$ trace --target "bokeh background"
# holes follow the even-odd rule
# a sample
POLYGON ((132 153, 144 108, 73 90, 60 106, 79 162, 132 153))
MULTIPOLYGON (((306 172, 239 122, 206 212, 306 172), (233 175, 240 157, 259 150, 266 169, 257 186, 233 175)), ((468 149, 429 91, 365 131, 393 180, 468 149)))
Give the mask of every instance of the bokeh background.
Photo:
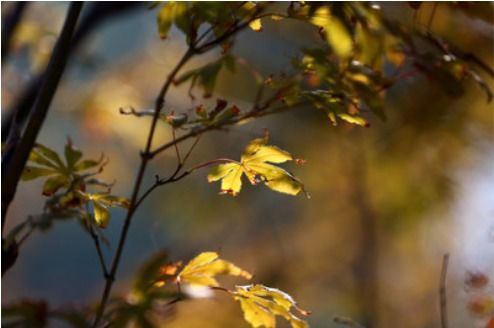
MULTIPOLYGON (((304 109, 265 118, 226 131, 205 134, 191 159, 192 164, 219 157, 237 158, 247 142, 269 129, 272 143, 307 161, 303 166, 287 166, 303 181, 312 198, 292 197, 275 193, 262 186, 246 186, 237 198, 218 195, 219 185, 207 183, 205 170, 154 192, 139 211, 132 226, 115 289, 116 293, 126 293, 138 266, 158 250, 167 249, 172 259, 187 259, 205 250, 220 250, 223 257, 255 273, 255 280, 291 293, 302 307, 314 311, 308 320, 313 327, 338 327, 332 316, 348 317, 380 327, 439 327, 438 289, 442 255, 451 253, 448 275, 448 308, 451 327, 474 327, 483 321, 468 311, 469 293, 463 282, 468 271, 483 272, 494 280, 494 119, 492 106, 486 103, 485 95, 475 84, 467 84, 460 98, 445 93, 433 82, 418 74, 390 89, 386 96, 386 122, 370 116, 371 127, 366 129, 342 124, 334 128, 320 111, 304 109)), ((130 195, 139 160, 138 151, 144 144, 150 119, 119 115, 118 108, 126 105, 149 110, 164 78, 185 50, 184 36, 175 29, 167 40, 159 40, 156 25, 156 13, 143 3, 96 25, 80 43, 70 61, 38 141, 60 151, 69 136, 87 156, 97 158, 103 152, 111 159, 102 176, 115 183, 114 194, 130 195)), ((93 244, 75 220, 55 225, 47 234, 35 233, 25 245, 14 268, 2 280, 2 304, 25 298, 45 299, 54 306, 86 304, 98 300, 103 281, 93 244)), ((254 68, 266 76, 286 69, 300 47, 320 38, 317 33, 294 21, 264 22, 264 32, 244 31, 232 51, 250 65, 239 65, 236 73, 221 73, 216 95, 242 106, 248 106, 255 96, 254 68)), ((44 67, 63 22, 67 3, 32 2, 28 4, 8 59, 2 66, 2 115, 6 115, 29 80, 44 67)), ((488 22, 468 16, 447 5, 439 5, 431 29, 493 66, 494 30, 488 22)), ((245 327, 238 304, 220 295, 212 299, 180 302, 174 315, 165 321, 169 327, 245 327)), ((8 228, 42 210, 41 182, 22 182, 9 213, 8 228)), ((186 111, 203 102, 198 91, 194 101, 187 94, 187 87, 174 88, 168 95, 168 110, 186 111)), ((176 164, 173 152, 160 155, 149 168, 145 184, 152 184, 155 174, 168 175, 176 164)), ((113 247, 105 251, 109 257, 114 250, 125 211, 114 209, 110 226, 105 232, 113 247)), ((411 22, 414 14, 406 3, 381 4, 384 10, 402 20, 411 22)), ((424 4, 416 16, 416 24, 426 24, 433 4, 424 4)), ((219 50, 191 61, 190 68, 218 57, 219 50)), ((170 129, 163 124, 155 144, 171 139, 170 129)), ((14 3, 2 4, 2 15, 9 13, 14 3)))

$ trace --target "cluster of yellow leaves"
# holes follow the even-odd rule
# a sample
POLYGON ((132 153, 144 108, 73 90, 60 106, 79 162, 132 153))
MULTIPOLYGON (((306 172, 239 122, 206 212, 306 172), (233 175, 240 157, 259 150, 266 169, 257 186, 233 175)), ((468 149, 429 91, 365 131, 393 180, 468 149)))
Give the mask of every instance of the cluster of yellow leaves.
POLYGON ((283 163, 294 159, 289 153, 275 146, 267 145, 268 137, 254 139, 247 145, 241 157, 240 162, 233 161, 229 163, 219 165, 212 170, 208 176, 208 181, 211 182, 222 180, 221 187, 221 193, 230 194, 234 196, 240 192, 242 185, 242 176, 245 174, 251 184, 255 185, 261 182, 265 183, 270 189, 283 193, 292 195, 296 195, 304 189, 302 183, 287 171, 269 163, 283 163))
POLYGON ((257 284, 245 286, 235 286, 235 290, 230 290, 220 287, 216 278, 217 275, 229 275, 242 277, 249 280, 252 278, 252 274, 240 268, 228 261, 219 258, 218 252, 203 252, 195 257, 180 270, 181 262, 165 265, 160 268, 160 275, 154 286, 159 287, 163 286, 167 280, 172 280, 178 284, 187 284, 195 286, 210 287, 216 287, 232 295, 235 300, 239 301, 246 321, 254 328, 260 327, 271 328, 276 328, 276 316, 280 316, 285 319, 290 323, 292 328, 309 328, 308 323, 295 315, 291 310, 294 309, 303 316, 309 315, 310 313, 298 307, 293 298, 288 294, 280 290, 257 284))
POLYGON ((299 308, 291 296, 284 292, 274 288, 270 288, 262 285, 250 285, 246 286, 237 286, 233 294, 235 299, 240 302, 244 315, 245 320, 250 323, 253 327, 261 327, 272 328, 276 327, 276 316, 280 316, 290 322, 292 328, 309 328, 308 323, 294 315, 291 311, 292 308, 296 309, 299 313, 305 316, 309 315, 309 312, 299 308))

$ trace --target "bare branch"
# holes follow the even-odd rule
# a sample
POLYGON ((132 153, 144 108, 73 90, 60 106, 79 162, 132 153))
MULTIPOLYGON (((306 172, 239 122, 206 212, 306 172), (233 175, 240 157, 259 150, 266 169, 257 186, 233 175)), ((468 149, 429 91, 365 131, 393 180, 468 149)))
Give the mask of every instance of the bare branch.
POLYGON ((447 252, 443 257, 441 272, 440 279, 439 293, 440 301, 440 310, 441 324, 441 328, 448 328, 447 313, 447 297, 446 290, 447 272, 449 259, 449 255, 447 252))
POLYGON ((93 227, 89 225, 88 229, 91 236, 94 242, 97 252, 100 263, 103 273, 104 277, 107 278, 109 274, 106 263, 104 259, 104 256, 102 252, 101 245, 99 240, 99 236, 95 232, 93 227))

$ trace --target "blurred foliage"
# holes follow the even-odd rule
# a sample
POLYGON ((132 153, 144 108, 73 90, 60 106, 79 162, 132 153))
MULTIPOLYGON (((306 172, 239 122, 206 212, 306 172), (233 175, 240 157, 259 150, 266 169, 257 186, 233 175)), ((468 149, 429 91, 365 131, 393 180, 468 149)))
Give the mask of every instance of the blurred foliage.
MULTIPOLYGON (((492 110, 484 104, 491 101, 493 8, 491 3, 420 3, 400 4, 291 2, 287 3, 257 3, 169 2, 155 4, 159 36, 166 39, 166 61, 177 61, 170 53, 177 53, 174 26, 198 54, 208 51, 213 41, 221 38, 222 53, 207 57, 173 81, 178 90, 161 118, 167 139, 197 131, 247 123, 251 120, 293 109, 287 118, 276 117, 264 119, 278 144, 288 145, 309 161, 300 175, 313 197, 309 205, 273 195, 256 196, 245 187, 240 200, 216 200, 206 194, 204 185, 193 181, 183 187, 177 183, 164 201, 160 198, 146 215, 174 217, 171 223, 158 222, 172 240, 168 245, 173 252, 188 252, 225 241, 230 233, 238 233, 238 241, 231 244, 235 258, 253 261, 257 278, 264 283, 289 289, 315 312, 310 320, 313 326, 328 327, 328 316, 337 313, 374 327, 431 327, 439 320, 435 308, 436 273, 431 241, 424 244, 420 218, 444 217, 456 191, 451 172, 478 162, 478 149, 491 134, 492 110), (298 47, 290 66, 276 65, 278 60, 262 52, 263 60, 275 67, 269 72, 253 72, 255 88, 250 99, 224 99, 245 85, 245 60, 236 48, 253 46, 255 38, 282 38, 298 47), (244 23, 257 34, 247 41, 230 32, 244 23), (194 96, 195 88, 202 89, 202 98, 194 96), (328 132, 327 122, 337 127, 328 132), (280 227, 277 216, 284 220, 280 227)), ((125 199, 110 194, 111 185, 92 177, 104 167, 103 157, 97 161, 85 160, 69 141, 65 148, 64 161, 52 149, 39 145, 34 151, 24 178, 48 177, 41 189, 48 198, 43 215, 30 218, 11 230, 11 244, 22 238, 21 232, 50 227, 56 218, 75 217, 104 240, 99 230, 109 225, 109 206, 127 207, 125 199), (87 193, 86 186, 99 188, 87 193), (98 170, 87 174, 89 167, 98 170)), ((196 327, 241 325, 232 307, 219 297, 223 311, 216 304, 196 305, 194 300, 187 301, 182 314, 180 300, 191 297, 170 287, 192 262, 183 268, 176 262, 163 266, 168 254, 160 253, 142 268, 129 295, 112 299, 106 318, 118 326, 150 327, 162 324, 196 327), (189 313, 200 313, 208 322, 203 322, 189 313)), ((123 148, 142 144, 136 134, 141 128, 135 119, 114 118, 115 108, 133 105, 120 113, 140 117, 153 115, 151 110, 135 110, 152 98, 163 77, 148 73, 157 67, 139 58, 105 75, 82 95, 85 110, 81 112, 87 135, 124 137, 111 155, 119 171, 128 157, 123 148), (148 80, 139 92, 125 89, 144 77, 148 80)), ((262 182, 272 189, 295 194, 306 188, 286 170, 270 164, 293 159, 292 155, 257 138, 253 144, 279 157, 259 161, 263 170, 238 168, 258 152, 244 153, 240 162, 222 164, 211 172, 207 180, 222 180, 222 191, 233 194, 240 192, 241 175, 245 173, 252 185, 262 182), (280 176, 282 183, 273 185, 273 175, 280 176)), ((275 289, 256 284, 238 288, 233 292, 251 326, 274 326, 276 315, 286 318, 293 327, 305 327, 290 311, 296 304, 275 289)), ((467 309, 482 328, 492 325, 492 293, 478 276, 470 278, 467 309)), ((46 303, 25 302, 5 307, 3 311, 20 326, 46 324, 48 309, 46 303)), ((205 137, 196 157, 213 158, 238 153, 240 144, 246 142, 231 131, 227 138, 205 137)), ((221 268, 200 277, 211 282, 213 273, 238 271, 222 262, 221 268)), ((174 156, 170 154, 156 169, 167 169, 174 156)), ((34 52, 40 36, 22 39, 32 40, 34 52)), ((263 66, 253 60, 248 70, 263 66)), ((245 126, 237 127, 243 133, 251 133, 245 126)))

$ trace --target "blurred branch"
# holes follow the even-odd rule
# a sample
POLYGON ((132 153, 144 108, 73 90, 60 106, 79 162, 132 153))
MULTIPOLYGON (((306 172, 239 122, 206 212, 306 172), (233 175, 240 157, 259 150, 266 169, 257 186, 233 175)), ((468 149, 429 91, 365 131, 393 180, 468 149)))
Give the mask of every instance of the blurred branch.
POLYGON ((7 58, 9 54, 11 41, 17 26, 21 20, 23 14, 28 3, 29 2, 16 2, 11 5, 16 6, 13 10, 12 14, 6 17, 2 25, 1 34, 1 61, 2 65, 7 58))
POLYGON ((440 297, 440 310, 441 324, 441 328, 448 328, 447 313, 447 299, 446 290, 447 272, 449 259, 449 255, 447 252, 443 257, 440 279, 439 295, 440 297))
MULTIPOLYGON (((74 35, 71 45, 69 56, 74 53, 82 42, 99 26, 110 18, 127 12, 137 6, 141 6, 145 3, 131 1, 118 3, 101 1, 92 3, 88 8, 87 12, 82 19, 74 35)), ((2 142, 4 142, 13 126, 15 117, 20 126, 24 122, 33 106, 38 91, 44 79, 45 71, 32 78, 28 84, 12 106, 2 116, 2 142)), ((2 63, 4 54, 3 47, 3 26, 2 29, 2 63)))
POLYGON ((70 50, 70 45, 75 27, 84 2, 71 2, 63 28, 49 62, 43 84, 40 89, 29 121, 24 133, 21 138, 18 145, 12 149, 12 156, 6 164, 6 170, 2 170, 2 235, 3 233, 7 211, 10 204, 14 197, 21 174, 41 128, 58 85, 65 68, 70 50))
POLYGON ((351 319, 346 317, 336 316, 333 317, 333 322, 350 327, 355 328, 364 328, 364 326, 363 326, 351 319))

